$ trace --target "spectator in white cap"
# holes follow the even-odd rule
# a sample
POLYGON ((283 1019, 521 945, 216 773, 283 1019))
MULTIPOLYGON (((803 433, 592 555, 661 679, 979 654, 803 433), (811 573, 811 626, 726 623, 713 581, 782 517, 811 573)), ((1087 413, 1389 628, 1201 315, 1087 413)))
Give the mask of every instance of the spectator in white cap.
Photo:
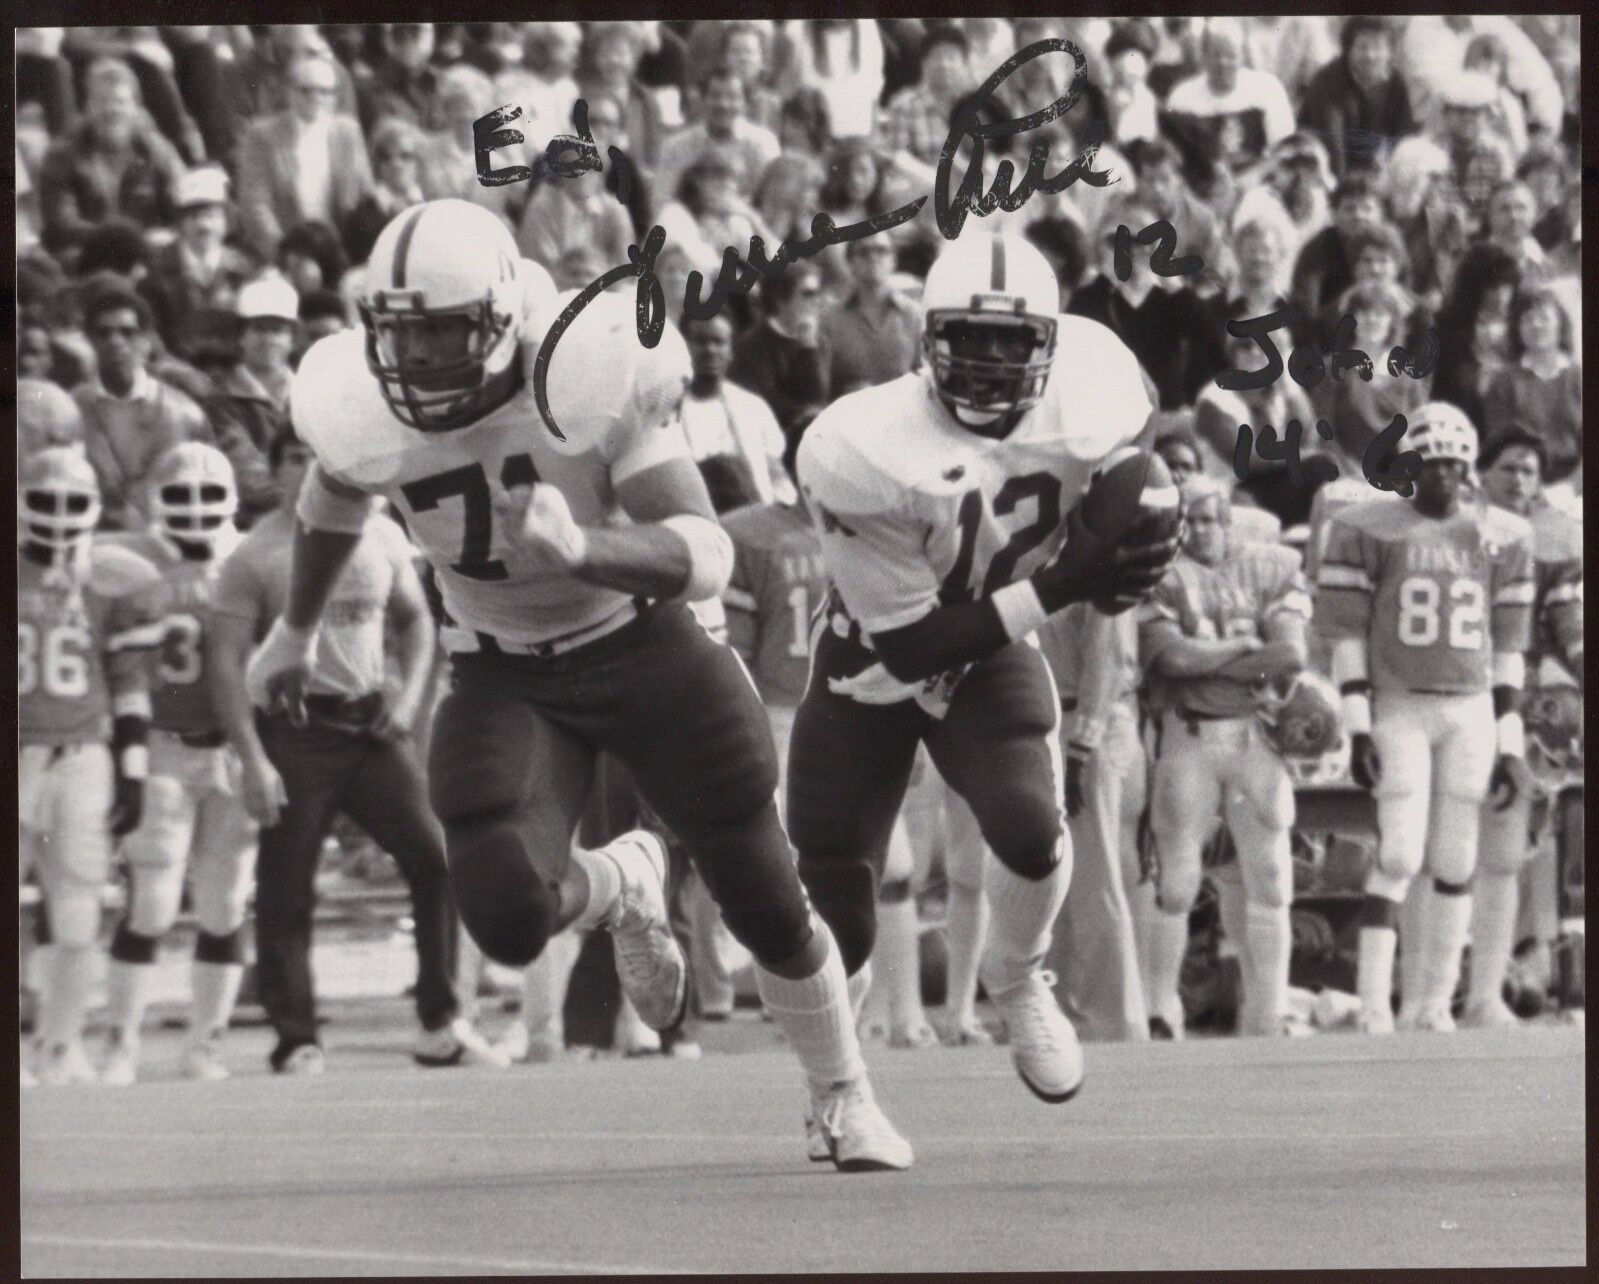
POLYGON ((217 315, 231 310, 237 290, 253 269, 246 256, 225 242, 229 226, 229 178, 220 167, 208 166, 187 171, 176 183, 174 202, 177 207, 177 237, 155 253, 139 289, 151 306, 162 341, 179 356, 190 357, 197 338, 216 329, 217 315))
POLYGON ((241 527, 272 509, 280 497, 268 459, 270 442, 289 427, 287 399, 293 372, 290 363, 298 336, 299 299, 293 287, 280 278, 268 276, 249 283, 240 290, 236 307, 239 324, 239 361, 217 379, 216 390, 207 405, 215 430, 217 443, 233 464, 239 493, 241 527))

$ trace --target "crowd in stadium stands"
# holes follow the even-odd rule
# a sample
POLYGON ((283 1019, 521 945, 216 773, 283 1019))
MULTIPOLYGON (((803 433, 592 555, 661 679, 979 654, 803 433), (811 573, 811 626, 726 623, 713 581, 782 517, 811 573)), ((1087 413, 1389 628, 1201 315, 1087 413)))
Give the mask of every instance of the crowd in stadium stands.
MULTIPOLYGON (((1304 424, 1304 451, 1358 480, 1363 453, 1394 416, 1436 399, 1464 409, 1484 442, 1506 429, 1529 430, 1542 445, 1550 495, 1581 496, 1579 45, 1576 16, 880 19, 35 28, 16 32, 17 317, 21 452, 80 440, 103 489, 105 527, 134 530, 147 519, 146 475, 167 446, 191 438, 215 444, 234 465, 243 527, 280 505, 268 449, 288 424, 288 390, 299 356, 321 336, 355 324, 365 257, 391 216, 419 200, 457 196, 492 209, 563 290, 582 288, 658 223, 668 235, 657 269, 696 366, 680 418, 696 454, 742 461, 732 485, 751 501, 792 496, 787 463, 816 413, 844 393, 899 376, 920 364, 919 281, 942 243, 930 200, 915 220, 863 241, 831 247, 706 320, 682 320, 682 286, 692 270, 714 280, 725 247, 806 235, 818 210, 843 225, 929 193, 954 114, 1001 61, 1041 38, 1070 38, 1087 58, 1087 85, 1073 109, 1032 132, 991 141, 984 172, 1047 141, 1052 174, 1092 143, 1110 184, 1080 183, 979 222, 1025 233, 1057 271, 1062 309, 1109 325, 1137 355, 1154 390, 1165 446, 1292 533, 1310 520, 1313 491, 1285 480, 1285 464, 1254 456, 1240 482, 1232 458, 1240 424, 1304 424), (1229 393, 1215 382, 1221 370, 1258 368, 1261 352, 1226 323, 1291 308, 1278 348, 1327 343, 1346 314, 1374 367, 1369 382, 1349 376, 1229 393), (494 166, 533 162, 553 135, 570 134, 581 97, 603 169, 490 187, 477 182, 472 122, 510 102, 527 145, 495 151, 494 166), (1140 244, 1118 265, 1116 229, 1168 221, 1201 270, 1163 277, 1140 244), (1436 330, 1437 367, 1420 380, 1387 368, 1393 344, 1418 352, 1436 330)), ((1022 64, 977 112, 989 121, 1042 108, 1071 83, 1070 56, 1055 52, 1022 64)))

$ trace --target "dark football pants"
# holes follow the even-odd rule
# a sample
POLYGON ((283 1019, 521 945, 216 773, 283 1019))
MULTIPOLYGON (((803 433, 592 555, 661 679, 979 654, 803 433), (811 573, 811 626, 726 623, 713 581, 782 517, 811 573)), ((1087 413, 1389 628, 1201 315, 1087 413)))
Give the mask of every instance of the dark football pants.
POLYGON ((482 816, 513 816, 525 842, 567 843, 592 781, 594 754, 607 752, 625 765, 643 799, 681 842, 740 942, 764 963, 778 963, 801 951, 811 936, 810 909, 776 810, 777 765, 765 711, 737 655, 711 639, 684 606, 656 606, 612 634, 564 655, 546 658, 479 652, 452 658, 453 685, 435 717, 429 766, 433 804, 445 828, 452 873, 464 921, 487 956, 505 963, 510 953, 537 955, 550 928, 554 890, 549 871, 561 864, 546 854, 530 883, 526 867, 489 866, 504 853, 469 839, 482 816))
POLYGON ((1028 644, 1012 644, 976 665, 960 680, 945 718, 937 720, 911 699, 888 705, 867 704, 831 691, 827 679, 856 674, 872 657, 857 644, 823 628, 817 642, 810 685, 796 717, 789 758, 787 812, 790 835, 798 851, 801 877, 818 912, 834 931, 848 972, 855 974, 871 955, 875 940, 875 904, 893 824, 903 802, 918 744, 924 742, 940 775, 970 805, 986 843, 1005 866, 1025 878, 1044 879, 1057 863, 1063 826, 1063 785, 1055 740, 1058 712, 1054 682, 1040 653, 1028 644))
POLYGON ((408 739, 384 741, 312 720, 305 728, 294 728, 282 714, 257 714, 257 726, 266 752, 282 778, 288 801, 277 825, 260 833, 256 893, 257 970, 261 999, 284 1050, 317 1039, 311 957, 314 882, 322 846, 340 810, 395 859, 409 887, 418 959, 416 1009, 424 1029, 446 1026, 459 1011, 453 985, 456 920, 439 822, 431 812, 415 749, 408 739))

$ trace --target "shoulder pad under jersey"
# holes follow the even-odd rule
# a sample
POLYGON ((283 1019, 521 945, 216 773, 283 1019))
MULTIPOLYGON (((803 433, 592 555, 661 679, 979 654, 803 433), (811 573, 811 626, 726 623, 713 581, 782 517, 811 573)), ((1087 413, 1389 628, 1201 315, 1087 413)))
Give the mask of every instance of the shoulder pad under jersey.
POLYGON ((93 592, 107 598, 123 597, 145 590, 162 582, 160 572, 151 562, 128 546, 97 536, 90 545, 86 585, 93 592))
POLYGON ((417 436, 394 417, 366 363, 364 331, 353 328, 320 339, 304 354, 291 386, 289 403, 292 426, 330 476, 358 488, 375 492, 395 476, 400 458, 417 436))
POLYGON ((931 400, 920 377, 914 374, 846 395, 823 410, 807 429, 798 448, 796 472, 807 496, 830 513, 863 516, 892 511, 902 502, 906 488, 895 473, 892 460, 917 460, 912 423, 931 400))
POLYGON ((1539 560, 1548 562, 1581 561, 1583 556, 1581 523, 1552 505, 1540 505, 1533 510, 1529 518, 1533 533, 1535 551, 1539 560))
MULTIPOLYGON (((686 344, 677 328, 668 322, 654 348, 646 348, 639 339, 634 292, 612 292, 593 298, 561 334, 550 358, 545 385, 550 412, 565 440, 549 437, 552 450, 572 456, 597 448, 612 459, 620 454, 628 436, 641 429, 653 430, 670 417, 681 400, 691 372, 686 344)), ((550 326, 575 296, 575 291, 560 294, 529 327, 529 340, 522 345, 523 366, 530 390, 534 385, 537 357, 550 326)))
POLYGON ((1484 503, 1481 518, 1483 533, 1490 541, 1498 543, 1525 542, 1531 550, 1533 543, 1533 527, 1527 519, 1506 509, 1484 503))
POLYGON ((1057 316, 1057 342, 1045 404, 1055 407, 1070 455, 1081 460, 1098 460, 1122 444, 1132 441, 1142 430, 1155 407, 1151 404, 1137 359, 1121 338, 1103 324, 1083 316, 1064 314, 1057 316))

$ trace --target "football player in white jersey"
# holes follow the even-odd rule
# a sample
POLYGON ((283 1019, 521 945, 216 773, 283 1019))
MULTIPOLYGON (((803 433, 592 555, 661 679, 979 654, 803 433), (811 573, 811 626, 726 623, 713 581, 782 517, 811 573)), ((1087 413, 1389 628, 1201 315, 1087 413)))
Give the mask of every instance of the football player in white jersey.
POLYGON ((685 603, 716 598, 728 580, 733 554, 681 434, 663 431, 684 392, 689 361, 680 336, 670 328, 654 349, 639 343, 631 294, 596 297, 561 336, 548 366, 547 399, 563 435, 547 432, 534 395, 537 350, 562 305, 540 269, 520 261, 510 231, 495 215, 462 201, 440 199, 403 210, 380 235, 366 268, 361 330, 327 337, 306 352, 290 394, 293 425, 317 456, 303 489, 288 605, 252 665, 253 675, 294 716, 325 599, 377 496, 391 500, 438 576, 453 683, 433 720, 429 767, 431 801, 444 827, 452 879, 464 925, 491 960, 521 969, 565 926, 610 928, 624 991, 650 1027, 669 1030, 681 1021, 687 997, 685 963, 665 918, 665 848, 656 836, 635 830, 592 852, 570 843, 601 750, 627 765, 642 797, 682 841, 739 941, 755 956, 759 991, 799 1057, 836 1163, 842 1170, 908 1168, 913 1154, 876 1104, 856 1038, 841 958, 828 927, 811 912, 776 811, 777 756, 758 696, 735 655, 696 624, 685 603))
POLYGON ((204 678, 204 634, 209 623, 211 590, 219 568, 240 539, 232 520, 239 504, 232 465, 216 447, 192 440, 170 448, 153 466, 149 486, 152 528, 115 539, 157 567, 163 579, 155 597, 166 620, 166 636, 154 665, 149 775, 141 824, 122 844, 130 870, 129 909, 112 942, 107 1005, 112 1044, 101 1077, 108 1084, 132 1084, 137 1074, 140 1029, 159 943, 177 917, 187 872, 199 925, 192 975, 193 1008, 183 1070, 191 1078, 210 1080, 227 1077, 220 1049, 245 967, 243 926, 254 877, 255 829, 239 794, 237 756, 229 749, 204 678))
POLYGON ((1381 1034, 1395 1028, 1391 1002, 1397 919, 1411 882, 1426 868, 1432 884, 1417 938, 1406 943, 1417 959, 1400 1014, 1401 1024, 1438 1031, 1455 1028, 1450 1008, 1471 913, 1470 883, 1477 861, 1480 805, 1491 796, 1495 808, 1511 807, 1522 784, 1523 729, 1519 709, 1533 595, 1531 528, 1523 518, 1463 495, 1477 452, 1476 432, 1461 410, 1435 401, 1411 414, 1406 442, 1423 460, 1411 503, 1376 500, 1340 510, 1332 516, 1319 566, 1314 622, 1332 642, 1332 673, 1343 695, 1344 726, 1351 739, 1351 773, 1376 799, 1379 840, 1376 866, 1367 878, 1359 939, 1357 984, 1363 1029, 1381 1034))
POLYGON ((875 889, 918 746, 925 743, 935 767, 971 807, 990 851, 985 880, 992 916, 982 980, 1006 1020, 1015 1067, 1028 1088, 1045 1101, 1062 1102, 1076 1094, 1083 1076, 1082 1050, 1041 966, 1070 875, 1055 685, 1031 635, 1046 618, 1075 600, 1097 600, 1110 610, 1130 608, 1157 583, 1176 550, 1181 508, 1175 486, 1146 493, 1120 541, 1091 533, 1076 504, 1107 455, 1143 437, 1152 408, 1135 357, 1109 330, 1086 319, 1058 315, 1058 283, 1043 256, 1022 238, 969 228, 934 262, 923 291, 925 369, 841 398, 814 420, 798 450, 798 475, 820 535, 833 589, 813 654, 811 681, 795 723, 788 773, 788 818, 806 887, 839 940, 849 972, 859 972, 872 951, 875 889))

